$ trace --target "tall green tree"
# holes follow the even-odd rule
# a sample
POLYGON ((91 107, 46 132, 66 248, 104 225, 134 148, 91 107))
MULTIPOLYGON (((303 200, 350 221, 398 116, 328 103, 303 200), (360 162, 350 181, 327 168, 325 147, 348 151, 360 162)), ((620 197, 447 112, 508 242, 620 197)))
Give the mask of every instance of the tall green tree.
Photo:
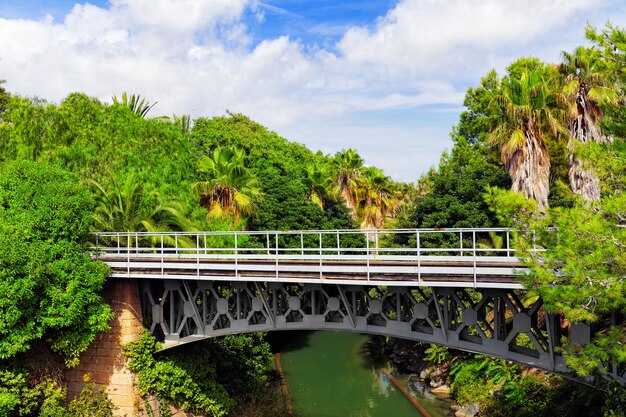
POLYGON ((436 171, 432 171, 421 180, 421 191, 400 215, 398 221, 398 227, 402 228, 475 227, 493 227, 499 225, 499 221, 482 198, 482 194, 487 186, 510 187, 510 179, 504 170, 495 162, 490 162, 489 154, 490 150, 486 145, 477 142, 472 145, 462 136, 458 136, 455 140, 455 144, 449 153, 442 155, 436 171))
POLYGON ((150 110, 158 103, 156 102, 151 104, 139 95, 133 94, 129 96, 127 92, 123 92, 121 98, 114 95, 112 98, 114 104, 118 104, 129 108, 133 114, 140 116, 143 118, 145 118, 150 110))
POLYGON ((608 23, 603 29, 599 30, 589 25, 586 29, 586 37, 592 42, 593 48, 600 52, 600 58, 604 67, 604 72, 610 83, 614 83, 617 93, 617 102, 609 105, 605 106, 602 124, 609 134, 621 137, 626 137, 626 106, 624 106, 626 94, 626 74, 624 70, 626 67, 626 31, 622 28, 608 23))
POLYGON ((356 190, 357 212, 361 220, 360 228, 365 230, 382 228, 384 222, 389 216, 393 215, 399 201, 395 192, 393 184, 389 177, 385 176, 380 169, 373 167, 363 168, 362 176, 358 177, 356 190))
POLYGON ((587 155, 594 165, 601 167, 599 171, 601 184, 609 179, 611 186, 607 187, 603 184, 600 204, 588 205, 580 202, 571 207, 557 207, 548 209, 544 215, 540 215, 534 200, 527 200, 517 194, 491 188, 486 197, 491 206, 496 209, 503 222, 520 229, 514 240, 519 254, 529 268, 529 272, 519 278, 531 294, 542 297, 545 308, 552 313, 562 313, 570 322, 605 325, 610 324, 606 332, 597 332, 593 340, 586 346, 565 346, 567 364, 580 375, 586 375, 602 368, 611 369, 614 365, 623 366, 626 362, 626 322, 620 322, 619 318, 626 309, 626 178, 626 145, 621 138, 612 144, 592 144, 594 148, 587 155), (536 251, 536 247, 546 250, 536 251))
POLYGON ((357 215, 358 193, 358 184, 357 180, 361 175, 361 170, 363 167, 363 161, 359 154, 353 149, 338 151, 333 160, 333 165, 335 173, 337 193, 344 199, 346 206, 352 213, 355 219, 357 215))
POLYGON ((326 166, 319 163, 314 162, 306 165, 305 170, 305 175, 303 179, 303 185, 308 189, 308 201, 318 206, 323 210, 327 201, 332 193, 331 181, 332 182, 330 170, 326 166))
POLYGON ((74 176, 65 171, 46 164, 23 161, 0 164, 0 290, 3 295, 0 305, 0 359, 8 359, 31 348, 36 343, 46 343, 70 365, 76 365, 80 353, 87 349, 98 333, 108 329, 107 321, 112 318, 111 310, 103 301, 100 295, 107 273, 106 265, 91 260, 83 248, 92 219, 93 202, 87 188, 74 176))
MULTIPOLYGON (((112 172, 108 180, 108 185, 104 186, 94 180, 89 180, 94 189, 94 197, 96 204, 93 216, 94 220, 93 230, 99 232, 161 232, 173 230, 179 230, 188 231, 193 229, 192 223, 186 218, 182 205, 177 202, 163 202, 158 192, 149 190, 140 182, 135 174, 131 172, 121 182, 112 172)), ((185 245, 192 245, 182 236, 177 243, 185 245)), ((165 243, 171 245, 176 243, 172 238, 165 236, 165 243)))
POLYGON ((198 170, 205 175, 205 179, 193 184, 193 188, 201 196, 200 205, 209 209, 208 216, 212 217, 231 216, 237 221, 243 217, 251 215, 254 211, 257 203, 262 194, 256 177, 245 164, 245 155, 242 150, 234 148, 225 148, 217 147, 210 157, 204 156, 200 159, 198 170))
POLYGON ((569 166, 569 178, 572 191, 588 201, 598 201, 600 197, 600 188, 597 176, 588 168, 584 168, 584 164, 575 154, 575 144, 591 141, 602 143, 611 140, 601 132, 600 123, 603 114, 600 105, 616 101, 616 95, 606 73, 604 64, 597 49, 581 47, 576 48, 572 53, 562 52, 563 58, 561 63, 558 67, 559 72, 563 77, 563 92, 567 109, 567 124, 570 134, 568 146, 570 153, 568 158, 569 166))
POLYGON ((546 135, 550 134, 556 136, 565 132, 562 112, 558 107, 555 94, 549 78, 548 69, 536 60, 524 58, 518 61, 508 68, 509 75, 502 80, 500 92, 494 100, 494 105, 500 106, 502 110, 489 135, 489 142, 499 146, 501 159, 512 180, 512 189, 536 200, 541 210, 548 205, 550 166, 550 157, 546 143, 546 135))

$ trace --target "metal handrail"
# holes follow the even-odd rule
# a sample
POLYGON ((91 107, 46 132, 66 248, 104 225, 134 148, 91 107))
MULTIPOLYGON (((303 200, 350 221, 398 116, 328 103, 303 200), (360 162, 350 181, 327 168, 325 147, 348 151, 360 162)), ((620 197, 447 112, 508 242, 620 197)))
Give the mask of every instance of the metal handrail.
POLYGON ((425 229, 400 229, 366 230, 345 229, 325 230, 255 231, 212 231, 190 232, 96 232, 91 234, 96 245, 92 248, 97 258, 108 254, 129 255, 132 251, 136 256, 152 253, 178 255, 196 254, 198 258, 212 254, 234 254, 235 261, 248 255, 258 253, 265 253, 273 259, 283 255, 299 253, 303 258, 316 253, 321 258, 327 258, 332 252, 336 257, 364 254, 367 259, 383 256, 406 255, 415 255, 419 262, 421 257, 436 254, 448 256, 463 256, 469 254, 473 257, 489 254, 509 257, 515 254, 511 246, 511 228, 427 228, 425 229), (476 235, 494 232, 502 234, 503 247, 481 247, 476 235), (415 236, 415 246, 392 244, 384 246, 379 245, 380 237, 389 237, 395 235, 415 236), (432 235, 453 236, 452 242, 434 247, 426 242, 432 235), (362 245, 342 247, 342 236, 353 235, 364 240, 362 245), (245 237, 265 237, 265 239, 255 239, 255 245, 247 244, 245 237), (188 247, 181 245, 185 237, 188 242, 194 242, 196 246, 188 247), (299 238, 281 242, 283 236, 299 236, 299 238), (221 242, 211 242, 211 238, 227 238, 221 242), (166 238, 174 242, 173 246, 164 243, 166 238), (305 239, 306 235, 314 237, 305 239), (467 246, 464 242, 472 244, 467 246))

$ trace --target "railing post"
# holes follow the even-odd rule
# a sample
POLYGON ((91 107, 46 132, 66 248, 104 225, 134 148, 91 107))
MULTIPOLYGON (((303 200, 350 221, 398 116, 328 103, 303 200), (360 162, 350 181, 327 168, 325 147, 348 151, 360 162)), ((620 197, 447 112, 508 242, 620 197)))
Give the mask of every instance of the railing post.
POLYGON ((95 239, 96 237, 96 260, 98 260, 99 256, 99 236, 96 232, 95 239))
POLYGON ((175 237, 175 254, 178 255, 178 235, 175 231, 174 235, 175 237))
POLYGON ((135 253, 137 254, 139 253, 138 248, 139 244, 138 246, 138 234, 139 233, 135 232, 135 253))
POLYGON ((200 273, 200 255, 199 238, 199 234, 196 234, 196 251, 197 269, 197 276, 199 279, 200 273))
POLYGON ((374 258, 375 260, 379 253, 379 233, 378 235, 379 230, 377 229, 375 229, 375 247, 374 258))
POLYGON ((304 244, 303 233, 304 232, 300 231, 300 235, 301 251, 301 256, 304 256, 304 244))
POLYGON ((366 241, 366 261, 367 273, 367 277, 368 283, 370 280, 370 253, 369 236, 367 232, 365 233, 366 241))
POLYGON ((238 276, 238 236, 237 232, 234 232, 234 242, 235 248, 234 246, 235 254, 235 277, 237 280, 238 276))
POLYGON ((341 255, 340 246, 340 237, 339 230, 336 231, 337 243, 337 255, 339 256, 341 255))
POLYGON ((165 279, 164 278, 164 236, 165 235, 161 234, 161 274, 161 278, 165 279))
POLYGON ((269 233, 266 233, 267 250, 267 255, 270 255, 270 240, 269 233))
POLYGON ((416 248, 417 252, 418 272, 418 284, 421 285, 421 249, 420 236, 420 232, 418 229, 416 232, 416 248))
POLYGON ((472 231, 473 249, 473 274, 474 288, 478 287, 477 286, 477 278, 476 265, 477 267, 476 261, 477 263, 476 254, 476 234, 475 230, 472 231))
POLYGON ((323 277, 323 273, 322 268, 323 270, 323 255, 322 250, 323 252, 322 245, 323 247, 322 238, 322 234, 320 231, 319 236, 319 271, 320 279, 324 278, 323 277))
POLYGON ((118 232, 116 233, 117 241, 117 253, 119 256, 121 252, 120 245, 120 233, 118 232))
POLYGON ((127 274, 129 279, 130 277, 130 263, 131 243, 130 241, 131 237, 130 233, 127 233, 127 274))
POLYGON ((276 279, 280 278, 279 277, 278 266, 279 268, 278 256, 279 252, 278 245, 278 234, 276 231, 275 236, 275 261, 276 275, 276 279))
POLYGON ((506 247, 506 251, 507 255, 505 256, 509 257, 510 255, 511 248, 510 247, 510 231, 508 228, 506 231, 506 243, 507 241, 506 247))

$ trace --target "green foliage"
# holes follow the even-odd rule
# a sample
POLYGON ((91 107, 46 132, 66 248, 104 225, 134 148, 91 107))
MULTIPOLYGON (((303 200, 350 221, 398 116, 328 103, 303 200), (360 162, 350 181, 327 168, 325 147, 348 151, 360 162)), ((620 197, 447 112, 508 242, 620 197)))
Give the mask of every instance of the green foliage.
POLYGON ((0 121, 2 121, 2 113, 4 113, 5 112, 11 97, 10 93, 6 91, 6 90, 2 85, 7 81, 3 80, 0 80, 0 121))
MULTIPOLYGON (((546 310, 561 313, 572 322, 597 322, 610 313, 626 309, 626 284, 623 278, 626 274, 626 230, 623 226, 626 203, 626 179, 620 165, 611 161, 616 154, 621 161, 626 157, 623 141, 619 140, 614 145, 602 145, 606 151, 601 154, 590 152, 589 155, 599 157, 593 164, 598 166, 618 168, 618 171, 602 173, 601 178, 610 178, 614 188, 604 188, 601 203, 593 206, 580 202, 571 207, 552 208, 543 216, 538 216, 524 199, 511 193, 491 189, 487 197, 494 202, 494 207, 501 216, 510 218, 516 227, 522 227, 515 239, 519 254, 530 269, 530 273, 519 278, 529 291, 542 297, 546 310), (547 250, 538 252, 533 248, 543 248, 547 250)), ((586 375, 609 364, 612 358, 619 364, 626 363, 625 330, 623 325, 619 327, 609 327, 608 331, 596 333, 592 342, 584 347, 570 346, 566 348, 568 365, 580 375, 586 375)))
POLYGON ((169 351, 158 352, 159 346, 155 338, 146 331, 140 339, 126 346, 126 355, 129 360, 128 368, 137 374, 140 395, 153 395, 160 399, 181 407, 190 412, 219 416, 227 414, 234 405, 233 398, 237 398, 239 403, 252 400, 256 395, 265 392, 267 382, 267 373, 271 363, 272 355, 263 334, 254 334, 222 337, 185 345, 169 351))
POLYGON ((6 416, 13 415, 25 416, 46 415, 53 415, 64 412, 63 404, 65 400, 65 389, 57 382, 49 378, 46 378, 35 384, 29 383, 29 375, 26 369, 16 369, 12 367, 4 367, 0 372, 0 415, 6 416))
POLYGON ((501 388, 506 382, 514 379, 521 371, 520 367, 504 360, 476 355, 473 359, 457 361, 451 366, 449 375, 452 379, 451 387, 454 398, 460 405, 465 405, 486 400, 497 390, 501 388))
POLYGON ((137 385, 140 395, 151 394, 168 401, 192 413, 204 413, 208 415, 217 417, 226 415, 234 404, 224 387, 215 382, 215 369, 208 362, 198 363, 193 359, 204 361, 208 358, 183 356, 179 353, 169 357, 165 355, 155 356, 158 346, 155 338, 146 331, 137 341, 131 343, 126 346, 126 354, 129 360, 128 369, 137 374, 138 381, 137 385))
POLYGON ((431 363, 438 365, 445 363, 451 360, 452 358, 448 348, 445 346, 439 346, 434 344, 430 344, 429 348, 428 348, 423 352, 425 353, 424 360, 431 363))
MULTIPOLYGON (((422 182, 423 194, 417 196, 414 200, 398 218, 398 227, 402 228, 475 227, 494 227, 502 224, 488 208, 488 203, 483 200, 481 196, 486 187, 493 186, 507 187, 510 183, 507 175, 500 167, 488 162, 485 157, 487 149, 482 145, 470 145, 464 138, 458 137, 450 155, 444 154, 441 159, 438 170, 429 174, 422 182)), ((411 246, 415 245, 415 236, 410 236, 408 242, 411 246)))
POLYGON ((492 417, 507 417, 512 416, 521 417, 558 416, 581 417, 599 417, 603 415, 602 411, 603 393, 590 387, 569 381, 565 381, 557 377, 542 376, 529 373, 505 385, 492 396, 486 399, 483 410, 483 414, 492 417))
POLYGON ((190 351, 183 354, 196 354, 210 358, 215 367, 218 380, 232 396, 239 398, 245 398, 258 391, 266 385, 267 379, 267 371, 271 366, 273 357, 269 345, 264 339, 264 333, 253 333, 234 336, 228 336, 211 340, 206 343, 190 347, 190 351))
POLYGON ((103 386, 98 390, 96 390, 95 384, 86 377, 85 381, 87 384, 80 393, 79 396, 72 400, 68 406, 67 417, 112 417, 114 407, 111 401, 106 394, 106 390, 103 386))
POLYGON ((33 342, 43 339, 71 365, 77 364, 78 355, 88 347, 98 332, 108 329, 107 323, 112 313, 99 294, 103 286, 107 271, 107 266, 90 260, 81 245, 85 240, 90 224, 92 202, 87 191, 75 177, 60 169, 44 164, 21 162, 0 165, 0 291, 5 295, 0 302, 0 358, 6 359, 28 350, 33 342))
POLYGON ((3 361, 0 365, 0 415, 5 416, 36 417, 81 417, 85 416, 98 417, 112 417, 113 406, 103 389, 96 391, 94 383, 86 379, 88 383, 78 396, 67 404, 66 397, 66 390, 60 380, 59 369, 55 369, 55 365, 48 363, 44 366, 39 362, 49 360, 45 356, 22 355, 14 362, 3 361))
POLYGON ((201 157, 198 163, 198 171, 205 175, 204 179, 193 184, 193 188, 200 196, 200 205, 209 209, 208 217, 232 217, 237 221, 243 217, 254 213, 257 201, 261 199, 261 192, 259 186, 259 182, 254 174, 250 171, 246 165, 244 152, 236 148, 225 148, 217 147, 213 152, 210 158, 206 156, 201 157))
POLYGON ((349 213, 342 204, 331 199, 325 203, 323 211, 319 206, 309 203, 311 190, 305 167, 309 164, 314 164, 325 158, 314 154, 304 146, 286 140, 240 114, 229 114, 228 117, 220 117, 212 119, 201 118, 196 120, 190 136, 195 152, 203 155, 210 154, 218 147, 230 147, 242 150, 246 155, 248 166, 256 178, 260 179, 260 186, 263 197, 256 207, 256 214, 249 218, 248 225, 251 230, 257 230, 342 229, 355 228, 349 213))
POLYGON ((147 114, 157 103, 149 104, 151 103, 147 102, 139 95, 131 94, 133 95, 128 96, 127 92, 123 92, 120 100, 115 95, 112 97, 113 103, 124 106, 129 108, 133 114, 143 117, 145 117, 147 114))

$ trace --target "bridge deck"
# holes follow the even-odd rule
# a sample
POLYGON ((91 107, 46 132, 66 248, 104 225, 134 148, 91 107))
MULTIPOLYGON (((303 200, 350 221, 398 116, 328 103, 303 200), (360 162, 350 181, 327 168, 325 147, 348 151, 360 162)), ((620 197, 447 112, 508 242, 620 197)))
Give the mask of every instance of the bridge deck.
POLYGON ((111 266, 111 278, 166 279, 191 279, 226 281, 238 280, 272 282, 335 283, 358 285, 384 285, 494 288, 523 289, 514 272, 524 267, 516 258, 494 257, 456 257, 452 259, 441 257, 423 257, 419 260, 377 259, 301 259, 290 259, 283 257, 275 259, 224 259, 193 257, 185 256, 179 257, 155 255, 129 256, 118 256, 110 254, 98 258, 111 266))

